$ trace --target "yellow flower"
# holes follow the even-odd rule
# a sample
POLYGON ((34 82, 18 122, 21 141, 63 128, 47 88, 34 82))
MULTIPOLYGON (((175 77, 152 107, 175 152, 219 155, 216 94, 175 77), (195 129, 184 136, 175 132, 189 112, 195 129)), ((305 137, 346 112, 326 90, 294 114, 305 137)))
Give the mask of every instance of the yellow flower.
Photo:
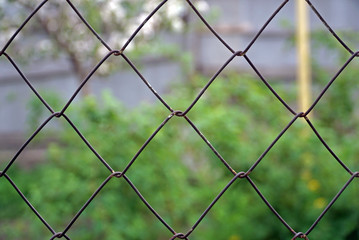
POLYGON ((308 189, 312 191, 316 191, 320 188, 320 184, 318 180, 314 179, 311 179, 307 184, 308 189))
POLYGON ((240 240, 241 239, 240 236, 236 235, 231 235, 229 238, 229 240, 240 240))
POLYGON ((304 152, 301 157, 302 157, 304 165, 304 166, 309 167, 313 165, 313 154, 309 152, 304 152))
POLYGON ((310 171, 308 170, 304 170, 301 174, 302 179, 307 180, 309 180, 312 176, 310 171))
POLYGON ((320 209, 324 208, 327 204, 327 200, 326 199, 321 197, 322 198, 319 198, 315 199, 314 204, 313 202, 314 207, 320 209))

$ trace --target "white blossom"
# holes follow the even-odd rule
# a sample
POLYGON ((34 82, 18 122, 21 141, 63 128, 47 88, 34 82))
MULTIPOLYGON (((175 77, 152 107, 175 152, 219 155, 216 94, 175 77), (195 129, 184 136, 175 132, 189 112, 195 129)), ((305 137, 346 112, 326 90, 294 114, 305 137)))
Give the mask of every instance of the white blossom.
POLYGON ((196 1, 195 3, 195 7, 201 12, 207 12, 209 9, 210 8, 208 3, 206 2, 208 1, 201 0, 200 1, 196 1))

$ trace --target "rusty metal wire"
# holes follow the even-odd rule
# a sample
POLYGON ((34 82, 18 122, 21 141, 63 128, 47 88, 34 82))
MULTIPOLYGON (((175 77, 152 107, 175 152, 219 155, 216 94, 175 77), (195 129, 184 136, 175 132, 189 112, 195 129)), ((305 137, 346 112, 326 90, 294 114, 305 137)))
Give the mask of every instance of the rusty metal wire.
POLYGON ((309 108, 304 112, 297 112, 289 106, 271 86, 247 55, 247 53, 268 25, 290 0, 285 0, 278 7, 246 47, 242 50, 234 50, 210 25, 196 8, 191 0, 185 0, 190 7, 204 24, 232 55, 219 69, 202 89, 191 104, 183 111, 173 109, 155 90, 126 55, 126 48, 141 30, 148 20, 152 18, 160 8, 166 4, 168 0, 163 0, 158 5, 138 27, 120 50, 112 49, 90 25, 72 3, 71 0, 67 0, 62 4, 68 4, 92 33, 108 51, 108 52, 87 75, 60 112, 55 112, 30 82, 12 58, 7 52, 7 49, 24 27, 49 0, 43 0, 32 12, 0 51, 0 56, 5 56, 28 86, 50 112, 50 116, 42 123, 23 145, 0 173, 0 176, 6 179, 32 211, 52 234, 50 240, 58 238, 70 239, 67 233, 83 212, 92 202, 108 182, 114 179, 122 179, 127 182, 140 199, 155 216, 172 234, 171 240, 178 239, 189 239, 192 233, 197 227, 216 203, 235 181, 247 181, 270 210, 292 234, 292 240, 301 238, 308 239, 309 235, 345 190, 359 175, 359 171, 353 171, 338 157, 321 136, 310 120, 309 114, 315 107, 340 74, 359 53, 351 50, 329 25, 310 1, 305 0, 312 10, 338 42, 349 52, 351 56, 328 83, 309 108), (230 172, 234 176, 209 205, 190 229, 183 233, 178 232, 169 225, 145 199, 126 174, 141 153, 163 128, 174 117, 184 118, 230 172), (122 171, 116 171, 100 156, 78 129, 65 112, 84 86, 103 63, 108 60, 110 56, 122 57, 150 90, 170 113, 146 141, 122 171), (202 96, 231 61, 243 57, 265 85, 284 107, 293 115, 292 119, 265 150, 249 169, 237 172, 226 161, 189 118, 188 114, 202 96), (98 159, 110 172, 108 176, 62 231, 58 232, 49 225, 21 191, 7 173, 20 154, 43 128, 54 118, 64 118, 98 159), (295 231, 281 216, 261 192, 250 176, 266 155, 286 132, 299 118, 304 118, 317 137, 333 157, 349 175, 347 181, 314 222, 305 232, 295 231))

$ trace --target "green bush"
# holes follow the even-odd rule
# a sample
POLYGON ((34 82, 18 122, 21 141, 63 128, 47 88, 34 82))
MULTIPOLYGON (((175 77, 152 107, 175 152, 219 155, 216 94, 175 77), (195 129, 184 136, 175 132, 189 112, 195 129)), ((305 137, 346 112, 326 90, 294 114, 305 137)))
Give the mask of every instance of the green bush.
MULTIPOLYGON (((233 176, 184 118, 174 116, 153 139, 129 169, 126 175, 154 208, 176 231, 186 233, 233 176)), ((268 153, 250 176, 263 194, 294 230, 305 232, 350 177, 324 147, 303 119, 298 119, 268 153)), ((191 111, 187 115, 224 158, 237 172, 247 171, 294 116, 282 105, 257 78, 230 74, 216 80, 191 111)), ((58 119, 64 125, 58 143, 49 145, 48 162, 28 171, 12 168, 9 174, 33 204, 57 232, 62 231, 74 215, 110 173, 63 119, 58 119)), ((162 104, 144 105, 135 109, 128 109, 106 93, 100 102, 91 96, 73 105, 67 114, 103 158, 117 171, 122 171, 146 140, 170 113, 162 104)), ((112 178, 67 233, 72 239, 169 239, 172 235, 145 206, 124 179, 112 178)), ((293 235, 272 213, 245 179, 238 179, 226 192, 191 235, 191 239, 226 239, 230 240, 255 239, 290 239, 293 235)), ((358 124, 353 107, 339 108, 341 100, 348 104, 356 104, 352 96, 343 95, 352 85, 339 83, 334 86, 315 109, 310 117, 314 125, 344 162, 354 171, 359 169, 356 135, 341 128, 350 120, 350 130, 356 130, 358 124), (340 116, 332 116, 333 111, 340 111, 340 116)), ((47 239, 52 235, 19 198, 3 177, 0 181, 0 207, 0 239, 47 239)), ((359 237, 359 220, 358 183, 356 178, 318 225, 310 234, 310 239, 355 239, 359 237)), ((196 76, 185 86, 176 86, 176 91, 164 99, 175 109, 184 110, 195 97, 199 89, 205 85, 207 78, 196 76)), ((274 87, 285 100, 293 105, 296 90, 273 83, 274 87)), ((339 80, 354 82, 353 77, 344 78, 339 80)))

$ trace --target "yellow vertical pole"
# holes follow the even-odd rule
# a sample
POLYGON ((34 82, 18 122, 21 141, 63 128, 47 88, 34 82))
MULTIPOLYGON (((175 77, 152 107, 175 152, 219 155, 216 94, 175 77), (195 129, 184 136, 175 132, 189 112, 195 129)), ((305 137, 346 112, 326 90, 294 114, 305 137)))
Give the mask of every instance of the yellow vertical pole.
POLYGON ((296 30, 297 40, 297 54, 298 58, 297 73, 297 79, 299 86, 299 103, 300 111, 306 112, 310 106, 311 102, 311 71, 310 54, 309 56, 310 48, 310 32, 308 8, 308 5, 305 0, 296 0, 297 32, 296 30))

